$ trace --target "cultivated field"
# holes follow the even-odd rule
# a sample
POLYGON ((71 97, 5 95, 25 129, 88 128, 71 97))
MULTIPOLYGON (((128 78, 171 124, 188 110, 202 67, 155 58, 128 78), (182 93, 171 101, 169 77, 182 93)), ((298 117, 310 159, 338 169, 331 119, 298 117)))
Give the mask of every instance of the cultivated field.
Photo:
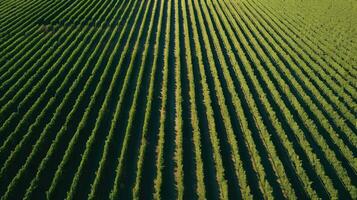
POLYGON ((248 199, 357 199, 357 2, 352 0, 88 0, 0 0, 0 196, 2 200, 35 199, 248 199))

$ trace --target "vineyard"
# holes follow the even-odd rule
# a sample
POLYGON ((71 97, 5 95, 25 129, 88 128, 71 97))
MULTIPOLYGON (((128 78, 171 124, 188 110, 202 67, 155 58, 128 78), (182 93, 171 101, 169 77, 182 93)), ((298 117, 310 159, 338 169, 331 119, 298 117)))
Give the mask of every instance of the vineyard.
POLYGON ((357 2, 351 0, 107 0, 0 0, 0 200, 33 199, 294 199, 357 199, 357 2))

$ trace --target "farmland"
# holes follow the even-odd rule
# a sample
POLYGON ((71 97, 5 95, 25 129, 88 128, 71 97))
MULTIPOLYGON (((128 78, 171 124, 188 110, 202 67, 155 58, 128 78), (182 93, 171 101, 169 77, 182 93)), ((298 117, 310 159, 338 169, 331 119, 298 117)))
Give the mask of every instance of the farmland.
POLYGON ((272 199, 357 199, 357 2, 351 0, 111 0, 0 0, 0 196, 2 200, 27 199, 272 199))

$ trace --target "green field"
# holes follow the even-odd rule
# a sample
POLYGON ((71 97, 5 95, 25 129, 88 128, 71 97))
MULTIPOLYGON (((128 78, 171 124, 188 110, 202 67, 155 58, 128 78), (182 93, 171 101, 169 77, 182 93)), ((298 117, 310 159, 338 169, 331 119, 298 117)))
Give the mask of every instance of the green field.
POLYGON ((71 199, 75 200, 92 199, 280 199, 357 199, 357 1, 350 0, 0 0, 0 200, 35 199, 71 199))

